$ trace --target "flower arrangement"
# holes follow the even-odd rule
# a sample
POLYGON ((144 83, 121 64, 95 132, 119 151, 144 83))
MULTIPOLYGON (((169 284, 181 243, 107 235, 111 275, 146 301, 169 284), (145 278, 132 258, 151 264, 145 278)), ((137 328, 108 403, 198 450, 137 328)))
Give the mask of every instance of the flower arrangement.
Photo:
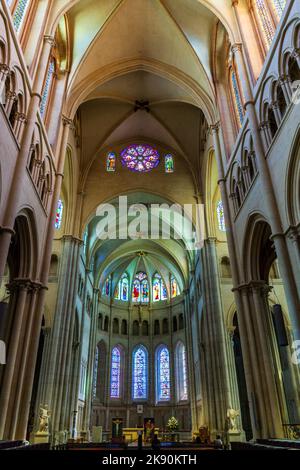
POLYGON ((174 416, 170 418, 169 419, 167 424, 167 428, 172 432, 178 430, 178 421, 174 416))

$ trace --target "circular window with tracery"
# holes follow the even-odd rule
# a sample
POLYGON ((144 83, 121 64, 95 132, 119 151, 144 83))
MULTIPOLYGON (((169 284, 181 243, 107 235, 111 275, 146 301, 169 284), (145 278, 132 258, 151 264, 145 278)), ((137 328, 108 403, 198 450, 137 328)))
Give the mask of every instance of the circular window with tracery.
POLYGON ((138 144, 134 144, 125 148, 120 154, 121 158, 122 165, 127 167, 128 169, 132 171, 141 173, 148 172, 157 167, 160 162, 159 152, 154 148, 148 145, 138 144))

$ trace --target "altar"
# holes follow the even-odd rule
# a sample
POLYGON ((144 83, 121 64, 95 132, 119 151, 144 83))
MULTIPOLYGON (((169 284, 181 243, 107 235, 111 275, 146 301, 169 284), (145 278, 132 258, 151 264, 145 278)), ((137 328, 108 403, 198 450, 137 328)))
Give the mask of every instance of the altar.
POLYGON ((144 428, 142 427, 136 427, 134 428, 123 428, 123 435, 125 439, 126 442, 128 443, 132 442, 137 441, 139 433, 139 432, 143 432, 141 433, 144 434, 144 428))
MULTIPOLYGON (((144 427, 135 427, 133 428, 123 428, 123 435, 125 439, 126 442, 129 443, 137 441, 139 433, 140 432, 142 432, 143 439, 144 441, 144 427)), ((159 430, 159 428, 154 428, 154 433, 157 434, 158 434, 159 430)))

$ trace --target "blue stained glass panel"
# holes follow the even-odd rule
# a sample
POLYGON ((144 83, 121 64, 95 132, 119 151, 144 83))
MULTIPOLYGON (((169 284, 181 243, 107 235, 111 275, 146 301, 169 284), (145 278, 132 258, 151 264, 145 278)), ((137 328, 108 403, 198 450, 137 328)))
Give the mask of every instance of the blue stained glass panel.
POLYGON ((224 213, 223 204, 221 200, 217 203, 217 212, 218 226, 219 230, 225 232, 226 230, 224 213))
POLYGON ((233 69, 231 71, 231 76, 232 88, 234 96, 236 112, 239 120, 239 124, 242 125, 244 117, 243 107, 237 81, 236 75, 233 69))
POLYGON ((63 211, 63 204, 62 200, 59 200, 58 203, 56 213, 55 223, 55 227, 58 231, 61 227, 63 211))
POLYGON ((113 398, 120 398, 120 388, 121 366, 121 355, 120 351, 118 347, 116 347, 112 350, 111 369, 111 385, 110 383, 111 389, 110 396, 113 398))
POLYGON ((53 73, 55 72, 55 63, 53 59, 50 59, 47 72, 46 79, 44 85, 41 102, 40 105, 40 113, 42 117, 44 116, 47 106, 48 99, 51 86, 53 73))
POLYGON ((27 9, 29 4, 29 0, 19 0, 14 10, 13 18, 13 22, 16 32, 19 32, 23 23, 27 9))
POLYGON ((133 399, 147 399, 147 353, 144 347, 139 347, 133 354, 133 399))
POLYGON ((159 350, 158 359, 158 401, 165 401, 170 400, 170 361, 168 348, 164 347, 159 350))

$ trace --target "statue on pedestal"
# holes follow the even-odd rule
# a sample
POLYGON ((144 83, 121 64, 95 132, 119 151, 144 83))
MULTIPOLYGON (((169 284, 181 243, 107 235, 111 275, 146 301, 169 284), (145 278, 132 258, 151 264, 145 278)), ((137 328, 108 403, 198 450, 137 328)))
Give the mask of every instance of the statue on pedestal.
POLYGON ((237 416, 239 416, 240 412, 232 408, 229 408, 227 411, 227 427, 229 432, 238 432, 236 421, 237 416))
POLYGON ((49 410, 48 409, 48 405, 42 405, 40 406, 39 421, 39 426, 38 433, 43 433, 48 434, 49 430, 49 418, 51 414, 49 410))

